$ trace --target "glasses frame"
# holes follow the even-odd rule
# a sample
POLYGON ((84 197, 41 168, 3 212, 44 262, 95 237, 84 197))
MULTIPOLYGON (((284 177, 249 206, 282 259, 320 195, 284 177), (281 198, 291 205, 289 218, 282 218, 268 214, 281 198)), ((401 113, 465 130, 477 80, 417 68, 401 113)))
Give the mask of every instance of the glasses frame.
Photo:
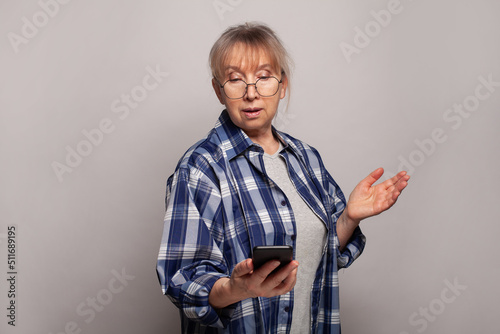
POLYGON ((279 84, 281 84, 283 79, 279 80, 277 77, 273 76, 263 76, 255 81, 254 83, 248 83, 242 79, 230 79, 226 81, 222 84, 216 79, 225 95, 228 99, 235 100, 243 98, 247 93, 248 89, 248 86, 253 85, 257 93, 262 97, 271 97, 277 94, 279 90, 279 84), (278 82, 278 87, 275 93, 271 95, 264 95, 260 94, 257 88, 256 84, 263 78, 273 78, 277 80, 278 82), (239 80, 246 84, 245 90, 244 94, 240 97, 236 98, 229 97, 226 93, 224 87, 227 83, 231 81, 236 81, 234 80, 239 80))

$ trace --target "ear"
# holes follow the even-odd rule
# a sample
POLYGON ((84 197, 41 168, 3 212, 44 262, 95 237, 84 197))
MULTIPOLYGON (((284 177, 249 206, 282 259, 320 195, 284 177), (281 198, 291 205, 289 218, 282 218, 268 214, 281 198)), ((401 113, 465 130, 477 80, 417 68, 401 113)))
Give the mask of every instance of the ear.
POLYGON ((288 79, 285 75, 282 79, 282 85, 280 91, 280 99, 282 99, 286 96, 286 92, 288 85, 288 79))
POLYGON ((212 86, 216 94, 218 99, 219 99, 220 103, 224 105, 225 104, 225 100, 223 94, 222 89, 220 85, 214 77, 212 80, 212 86))

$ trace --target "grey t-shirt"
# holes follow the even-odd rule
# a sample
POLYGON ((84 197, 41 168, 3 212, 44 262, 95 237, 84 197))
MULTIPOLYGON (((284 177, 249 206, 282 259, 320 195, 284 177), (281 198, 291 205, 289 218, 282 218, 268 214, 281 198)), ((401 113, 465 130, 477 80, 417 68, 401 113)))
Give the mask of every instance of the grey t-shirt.
POLYGON ((315 214, 301 197, 295 188, 289 176, 285 160, 279 154, 283 147, 280 142, 280 147, 274 155, 264 154, 264 163, 267 174, 278 186, 284 193, 290 202, 295 219, 297 232, 296 239, 295 259, 299 262, 299 266, 297 274, 297 280, 294 290, 294 305, 293 309, 291 333, 301 334, 310 332, 311 312, 311 291, 317 269, 319 265, 326 241, 326 228, 324 223, 315 214))

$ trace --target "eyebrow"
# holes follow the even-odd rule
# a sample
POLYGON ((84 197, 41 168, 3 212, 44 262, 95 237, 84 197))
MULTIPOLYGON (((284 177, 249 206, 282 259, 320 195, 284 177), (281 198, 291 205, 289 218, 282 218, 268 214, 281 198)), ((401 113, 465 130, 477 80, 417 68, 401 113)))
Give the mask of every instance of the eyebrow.
MULTIPOLYGON (((257 72, 258 70, 267 69, 265 68, 273 69, 273 66, 270 64, 266 63, 261 65, 256 68, 257 72)), ((241 72, 241 68, 237 66, 235 66, 229 65, 225 70, 226 73, 231 70, 235 70, 239 72, 241 72)))

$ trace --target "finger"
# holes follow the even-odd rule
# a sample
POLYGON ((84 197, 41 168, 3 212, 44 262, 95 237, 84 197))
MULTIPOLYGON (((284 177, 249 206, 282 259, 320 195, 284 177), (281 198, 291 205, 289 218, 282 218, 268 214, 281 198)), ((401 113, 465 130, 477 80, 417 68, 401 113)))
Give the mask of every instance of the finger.
POLYGON ((396 181, 394 185, 395 189, 399 190, 397 191, 401 191, 408 185, 408 181, 410 178, 410 176, 405 173, 407 172, 399 172, 397 176, 401 175, 396 181))
POLYGON ((402 191, 406 188, 408 184, 408 179, 409 181, 410 177, 409 175, 404 175, 403 177, 399 179, 395 185, 393 187, 392 191, 392 195, 391 197, 394 202, 395 202, 400 195, 401 195, 402 191))
POLYGON ((294 287, 296 282, 297 276, 298 267, 294 269, 282 282, 284 286, 283 288, 289 291, 294 287))
POLYGON ((285 279, 279 283, 279 285, 272 289, 269 296, 273 296, 282 295, 291 291, 294 287, 296 283, 297 273, 298 268, 295 268, 285 279))
POLYGON ((253 276, 254 276, 258 277, 261 282, 265 280, 270 275, 273 270, 277 268, 280 264, 281 263, 277 260, 272 260, 267 262, 259 268, 258 269, 254 271, 253 276))
POLYGON ((408 184, 409 177, 407 174, 406 176, 400 179, 394 186, 396 189, 401 190, 405 188, 408 184))
POLYGON ((288 264, 275 273, 274 273, 268 277, 266 284, 265 284, 268 289, 273 289, 280 286, 288 277, 298 266, 298 262, 294 260, 295 261, 292 261, 288 264))
POLYGON ((237 264, 233 270, 232 275, 232 276, 236 278, 244 276, 250 273, 253 269, 253 263, 251 259, 246 259, 237 264))
POLYGON ((387 180, 382 183, 385 187, 385 189, 388 189, 392 187, 392 186, 396 186, 400 181, 406 181, 409 179, 409 175, 406 174, 406 171, 402 171, 398 173, 391 178, 387 180))
POLYGON ((294 287, 296 283, 297 277, 298 267, 294 268, 290 273, 281 283, 275 290, 275 294, 276 293, 280 295, 284 294, 292 290, 294 287))
POLYGON ((404 180, 406 181, 410 179, 410 175, 408 175, 406 171, 401 171, 395 175, 394 178, 398 180, 404 180))
POLYGON ((362 182, 366 183, 368 186, 372 186, 383 174, 384 173, 384 169, 380 167, 381 168, 378 168, 369 174, 362 182))

